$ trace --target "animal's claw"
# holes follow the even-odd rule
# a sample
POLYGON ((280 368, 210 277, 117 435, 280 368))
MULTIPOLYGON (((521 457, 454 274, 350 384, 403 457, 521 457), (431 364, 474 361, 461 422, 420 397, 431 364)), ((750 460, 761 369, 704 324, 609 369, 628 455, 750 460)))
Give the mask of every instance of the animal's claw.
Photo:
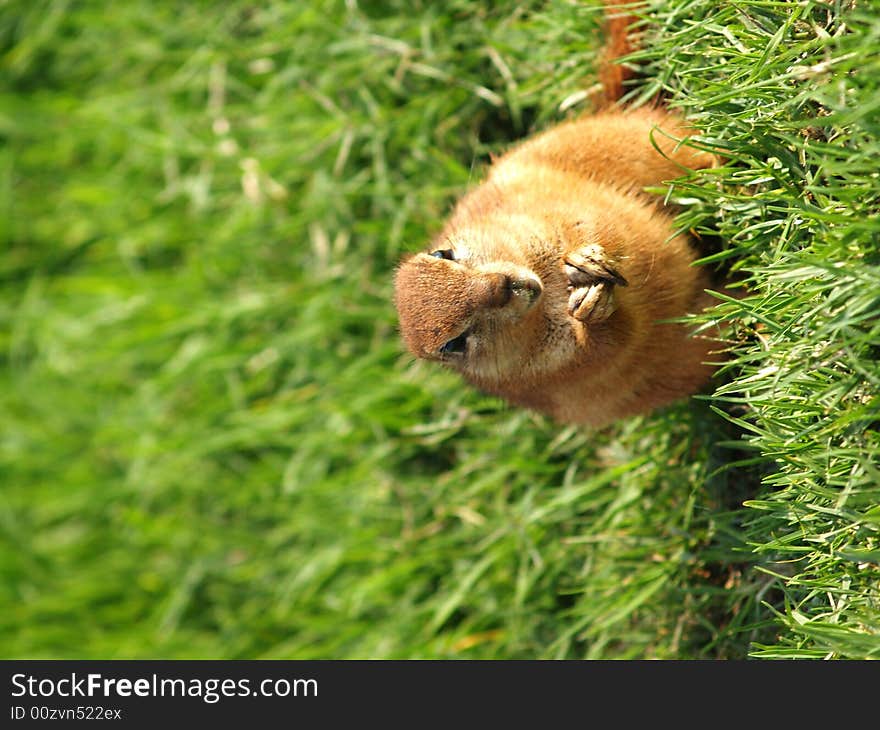
POLYGON ((564 260, 564 269, 569 281, 569 292, 568 313, 582 322, 600 322, 608 319, 615 310, 614 297, 614 286, 627 286, 627 281, 617 270, 600 246, 594 244, 585 246, 567 255, 564 260))

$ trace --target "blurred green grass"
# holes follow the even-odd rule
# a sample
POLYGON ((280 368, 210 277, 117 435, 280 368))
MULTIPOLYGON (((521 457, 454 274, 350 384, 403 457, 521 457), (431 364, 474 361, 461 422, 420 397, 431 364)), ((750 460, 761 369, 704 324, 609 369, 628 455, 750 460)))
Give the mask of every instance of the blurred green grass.
POLYGON ((877 309, 880 304, 877 141, 879 23, 840 4, 735 2, 706 16, 708 2, 650 2, 647 93, 660 86, 697 121, 730 162, 676 188, 685 227, 722 236, 716 256, 746 279, 753 296, 718 308, 732 322, 734 359, 716 394, 595 434, 556 425, 467 389, 453 376, 412 361, 398 343, 389 276, 401 252, 421 248, 460 192, 477 179, 491 151, 585 108, 577 93, 593 83, 599 23, 595 3, 382 2, 78 3, 41 0, 0 7, 0 410, 0 656, 77 658, 604 657, 876 656, 880 651, 877 309))

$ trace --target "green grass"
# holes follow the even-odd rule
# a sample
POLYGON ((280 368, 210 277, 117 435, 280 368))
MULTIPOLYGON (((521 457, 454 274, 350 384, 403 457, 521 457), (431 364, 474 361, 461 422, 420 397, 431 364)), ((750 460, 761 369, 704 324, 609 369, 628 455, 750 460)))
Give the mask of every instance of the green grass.
POLYGON ((880 172, 880 22, 867 4, 674 0, 649 3, 642 95, 662 88, 727 158, 723 166, 675 187, 683 227, 720 238, 707 264, 728 269, 750 292, 709 315, 730 321, 731 358, 713 393, 595 434, 552 423, 465 388, 456 377, 405 356, 396 334, 390 278, 401 253, 420 248, 493 153, 530 132, 587 109, 576 93, 593 84, 599 22, 594 2, 424 2, 108 3, 37 0, 0 6, 0 632, 0 656, 49 658, 646 657, 880 657, 880 172))

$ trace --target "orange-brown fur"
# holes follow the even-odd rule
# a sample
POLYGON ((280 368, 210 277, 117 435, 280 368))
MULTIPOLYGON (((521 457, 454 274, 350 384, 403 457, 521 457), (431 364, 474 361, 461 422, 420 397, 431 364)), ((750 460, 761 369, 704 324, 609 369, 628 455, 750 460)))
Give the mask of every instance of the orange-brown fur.
POLYGON ((712 340, 693 336, 685 324, 662 322, 701 310, 707 303, 705 271, 691 265, 695 255, 686 237, 673 235, 670 213, 642 190, 680 176, 684 169, 710 167, 713 157, 676 142, 694 132, 679 119, 664 110, 616 110, 564 123, 521 143, 493 163, 486 181, 461 199, 431 248, 402 262, 395 277, 395 295, 402 337, 413 355, 449 364, 477 387, 520 405, 543 412, 559 421, 601 426, 622 417, 645 412, 697 391, 711 375, 712 340))
POLYGON ((633 67, 615 62, 635 51, 635 46, 632 39, 632 27, 638 19, 632 13, 639 4, 628 0, 615 0, 604 3, 607 11, 604 27, 606 42, 602 52, 598 68, 601 94, 594 95, 594 103, 602 107, 612 104, 622 98, 626 90, 625 85, 636 76, 633 67))

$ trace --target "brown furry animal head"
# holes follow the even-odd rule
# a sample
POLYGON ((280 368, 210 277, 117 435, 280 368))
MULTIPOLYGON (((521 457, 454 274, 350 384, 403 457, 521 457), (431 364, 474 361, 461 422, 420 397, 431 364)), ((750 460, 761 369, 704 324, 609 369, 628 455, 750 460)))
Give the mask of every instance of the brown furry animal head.
POLYGON ((427 253, 419 253, 405 260, 398 269, 395 279, 395 295, 401 335, 409 350, 417 357, 440 361, 471 377, 488 377, 493 380, 502 379, 529 355, 533 337, 528 336, 542 323, 540 314, 543 286, 540 276, 526 266, 503 260, 484 261, 449 247, 442 247, 427 253))

